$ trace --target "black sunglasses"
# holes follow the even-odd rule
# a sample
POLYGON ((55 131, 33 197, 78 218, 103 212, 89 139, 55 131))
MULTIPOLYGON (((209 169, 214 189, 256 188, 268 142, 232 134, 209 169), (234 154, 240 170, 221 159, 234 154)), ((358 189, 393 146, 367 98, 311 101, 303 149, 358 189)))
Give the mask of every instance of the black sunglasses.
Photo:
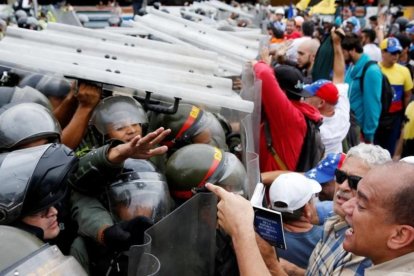
POLYGON ((342 184, 345 180, 348 180, 348 184, 351 189, 356 190, 359 182, 362 178, 363 177, 353 175, 349 175, 345 172, 341 170, 337 169, 335 171, 335 175, 336 181, 338 184, 342 184))

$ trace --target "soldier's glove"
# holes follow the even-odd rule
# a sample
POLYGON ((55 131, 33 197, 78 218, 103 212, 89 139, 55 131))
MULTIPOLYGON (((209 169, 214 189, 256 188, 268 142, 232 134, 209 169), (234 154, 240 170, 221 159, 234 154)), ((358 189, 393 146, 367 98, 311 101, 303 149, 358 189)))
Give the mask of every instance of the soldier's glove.
POLYGON ((144 233, 147 229, 153 225, 152 220, 146 217, 140 216, 128 221, 124 221, 113 225, 107 228, 103 232, 103 241, 106 246, 110 249, 119 252, 128 250, 130 246, 140 244, 142 244, 144 240, 144 233))

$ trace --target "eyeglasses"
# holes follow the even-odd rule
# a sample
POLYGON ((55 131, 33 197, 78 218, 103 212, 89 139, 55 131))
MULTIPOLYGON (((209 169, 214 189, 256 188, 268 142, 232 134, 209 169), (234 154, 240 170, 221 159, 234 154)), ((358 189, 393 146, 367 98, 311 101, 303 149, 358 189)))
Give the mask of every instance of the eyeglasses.
POLYGON ((345 180, 348 180, 348 184, 351 189, 356 190, 359 182, 362 178, 363 177, 353 175, 349 175, 345 172, 341 170, 337 169, 335 171, 335 175, 336 181, 338 184, 342 184, 345 180))

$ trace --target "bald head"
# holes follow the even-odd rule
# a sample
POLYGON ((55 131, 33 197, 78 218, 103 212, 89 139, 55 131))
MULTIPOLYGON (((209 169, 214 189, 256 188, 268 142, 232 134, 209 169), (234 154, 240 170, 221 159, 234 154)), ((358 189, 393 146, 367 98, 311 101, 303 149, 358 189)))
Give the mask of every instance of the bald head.
POLYGON ((312 55, 316 55, 320 45, 320 43, 319 41, 315 39, 310 39, 312 40, 307 40, 301 43, 298 48, 298 51, 303 51, 307 53, 312 55))
POLYGON ((379 203, 389 212, 389 218, 393 220, 395 223, 403 225, 410 225, 414 227, 414 211, 408 206, 412 206, 414 199, 414 165, 406 162, 390 162, 383 165, 375 167, 367 174, 365 178, 369 184, 371 190, 374 191, 379 203))
POLYGON ((307 40, 301 43, 299 46, 297 51, 298 55, 297 64, 298 62, 298 67, 302 69, 304 68, 309 70, 312 66, 317 52, 320 45, 319 41, 315 39, 310 39, 312 40, 307 40))

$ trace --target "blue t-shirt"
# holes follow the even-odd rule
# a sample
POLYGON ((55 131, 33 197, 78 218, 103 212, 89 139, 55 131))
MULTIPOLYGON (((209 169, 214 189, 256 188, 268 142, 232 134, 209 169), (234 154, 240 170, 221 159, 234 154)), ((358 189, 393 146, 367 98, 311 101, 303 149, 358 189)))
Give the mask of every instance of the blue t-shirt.
POLYGON ((285 259, 290 262, 304 269, 308 267, 309 258, 314 248, 321 238, 323 233, 323 226, 314 226, 307 232, 296 233, 284 231, 286 244, 288 249, 286 250, 277 249, 277 253, 279 257, 285 259))

